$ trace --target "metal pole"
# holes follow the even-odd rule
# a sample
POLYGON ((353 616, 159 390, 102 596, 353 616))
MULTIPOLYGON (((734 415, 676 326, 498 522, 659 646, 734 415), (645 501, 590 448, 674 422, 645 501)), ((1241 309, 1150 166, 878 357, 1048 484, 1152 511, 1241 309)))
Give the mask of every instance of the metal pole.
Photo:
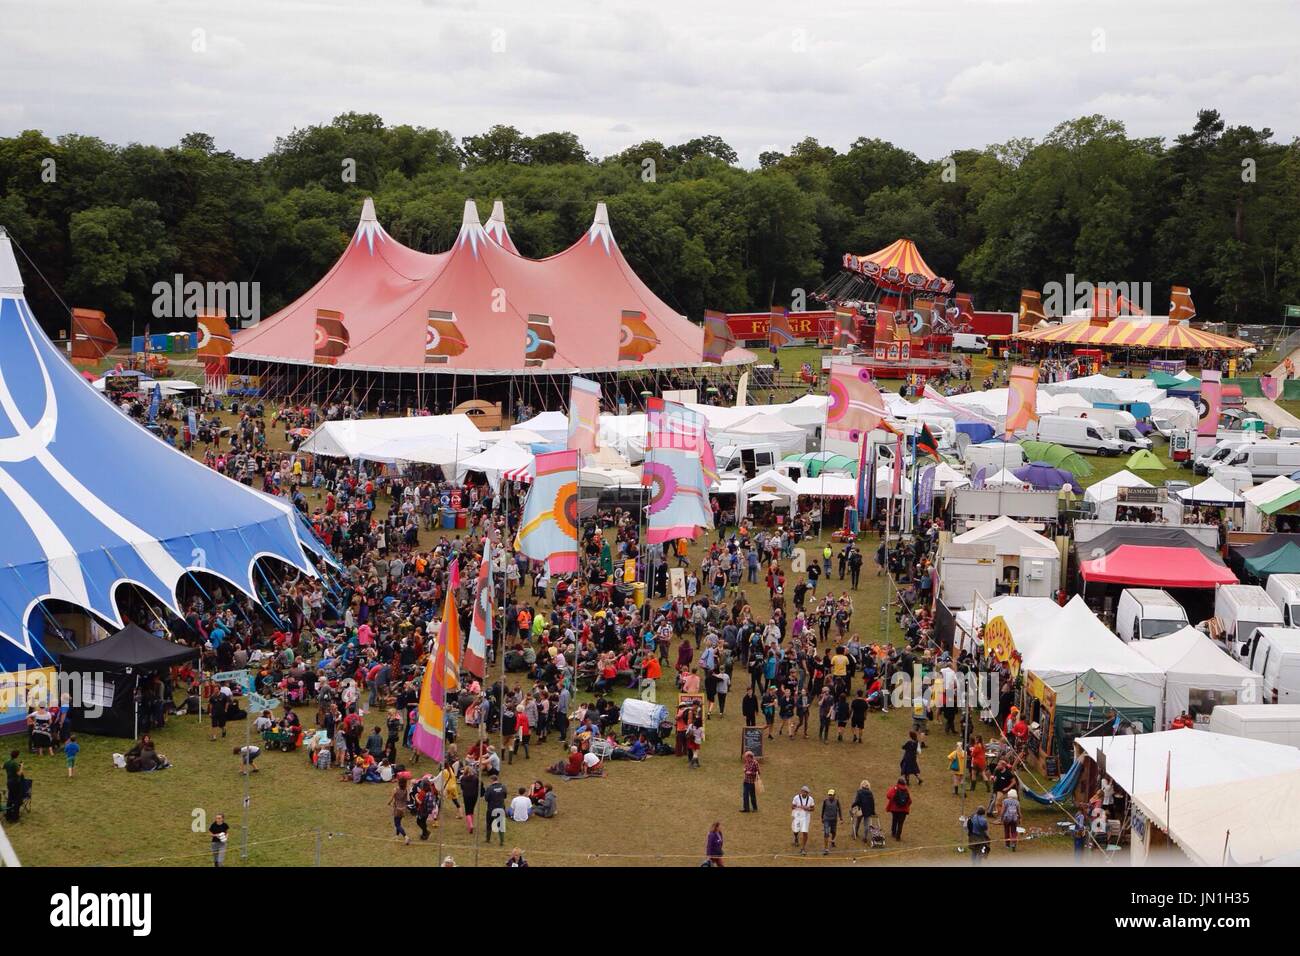
MULTIPOLYGON (((246 860, 248 855, 249 825, 249 810, 251 801, 250 788, 251 766, 244 767, 242 840, 241 851, 241 860, 246 860)), ((246 735, 245 748, 251 744, 251 726, 253 722, 250 714, 245 716, 246 735)), ((241 756, 241 768, 247 756, 247 750, 241 756)))
POLYGON ((315 841, 314 864, 318 869, 321 865, 322 845, 322 828, 318 826, 315 831, 315 841))

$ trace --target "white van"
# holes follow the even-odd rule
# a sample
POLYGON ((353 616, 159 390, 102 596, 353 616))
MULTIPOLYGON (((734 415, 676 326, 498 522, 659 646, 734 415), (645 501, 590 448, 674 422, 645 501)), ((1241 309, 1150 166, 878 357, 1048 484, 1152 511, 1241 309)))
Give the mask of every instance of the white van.
POLYGON ((1236 451, 1248 444, 1254 443, 1257 439, 1249 435, 1239 435, 1217 441, 1214 446, 1203 453, 1195 457, 1193 461, 1193 470, 1195 474, 1201 475, 1208 474, 1210 468, 1217 464, 1222 464, 1234 455, 1236 451))
POLYGON ((1127 454, 1152 447, 1152 441, 1138 431, 1136 418, 1130 413, 1119 409, 1068 407, 1060 408, 1059 415, 1079 418, 1099 423, 1103 426, 1104 433, 1120 442, 1123 452, 1127 454))
POLYGON ((1300 628, 1300 574, 1292 573, 1269 574, 1265 589, 1267 594, 1281 610, 1284 623, 1287 627, 1300 628))
POLYGON ((1108 456, 1119 455, 1123 450, 1121 443, 1106 433, 1105 426, 1100 423, 1070 416, 1044 415, 1036 421, 1031 421, 1024 431, 1024 435, 1029 438, 1059 444, 1079 452, 1108 456))
POLYGON ((1272 704, 1300 704, 1300 629, 1277 627, 1261 627, 1254 630, 1249 645, 1249 652, 1241 661, 1262 678, 1264 702, 1272 704))
POLYGON ((1122 591, 1117 607, 1116 618, 1116 631, 1119 637, 1126 642, 1157 638, 1176 632, 1189 624, 1185 610, 1170 594, 1162 589, 1129 588, 1122 591))
POLYGON ((1209 471, 1212 476, 1224 468, 1243 468, 1249 472, 1254 482, 1258 484, 1278 476, 1288 476, 1300 470, 1300 445, 1274 441, 1261 441, 1241 447, 1223 461, 1212 464, 1209 471))
POLYGON ((1300 705, 1261 706, 1261 702, 1252 704, 1218 705, 1212 711, 1206 728, 1209 732, 1296 747, 1300 747, 1300 705))
POLYGON ((979 352, 985 352, 988 348, 987 338, 984 334, 968 333, 953 333, 952 351, 979 352))
POLYGON ((722 446, 716 450, 716 461, 719 473, 742 473, 747 477, 752 477, 767 470, 773 469, 781 459, 780 447, 773 443, 756 442, 737 445, 733 444, 722 446))
POLYGON ((1248 644, 1255 631, 1260 628, 1280 628, 1284 625, 1281 612, 1261 586, 1235 584, 1216 587, 1214 614, 1223 632, 1225 642, 1237 657, 1244 661, 1248 650, 1248 644))
POLYGON ((986 444, 972 444, 967 446, 962 457, 969 466, 972 474, 983 468, 991 475, 1003 470, 1011 471, 1024 465, 1027 461, 1023 447, 1014 443, 993 442, 986 444))

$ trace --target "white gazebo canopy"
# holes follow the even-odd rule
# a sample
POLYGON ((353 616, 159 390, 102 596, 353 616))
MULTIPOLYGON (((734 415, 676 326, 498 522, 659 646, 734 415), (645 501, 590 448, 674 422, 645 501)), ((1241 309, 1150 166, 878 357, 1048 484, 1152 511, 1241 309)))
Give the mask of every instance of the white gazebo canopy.
POLYGON ((456 464, 455 474, 457 482, 462 482, 469 471, 477 471, 483 473, 494 493, 498 491, 502 473, 528 467, 534 461, 534 456, 528 451, 510 441, 503 440, 491 444, 480 453, 461 460, 456 464))
POLYGON ((1126 469, 1118 472, 1088 487, 1085 492, 1085 498, 1095 503, 1099 503, 1118 497, 1118 489, 1122 487, 1153 487, 1149 482, 1126 469))

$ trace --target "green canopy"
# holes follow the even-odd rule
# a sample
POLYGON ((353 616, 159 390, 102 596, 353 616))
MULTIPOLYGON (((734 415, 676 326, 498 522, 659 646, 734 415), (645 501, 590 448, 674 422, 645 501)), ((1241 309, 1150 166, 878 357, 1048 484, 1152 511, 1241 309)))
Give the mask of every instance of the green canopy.
POLYGON ((1286 541, 1281 547, 1271 553, 1246 559, 1243 563, 1245 568, 1256 578, 1263 578, 1276 573, 1300 573, 1300 546, 1292 541, 1286 541))
POLYGON ((1156 372, 1147 377, 1156 387, 1166 390, 1177 390, 1184 391, 1200 389, 1200 380, 1194 377, 1184 379, 1164 372, 1156 372))
POLYGON ((1108 722, 1116 712, 1134 724, 1140 724, 1145 732, 1154 731, 1155 712, 1153 707, 1130 700, 1094 670, 1091 669, 1071 680, 1067 679, 1052 685, 1056 693, 1055 722, 1056 753, 1063 756, 1072 753, 1073 739, 1108 722))
POLYGON ((1271 501, 1258 505, 1258 509, 1264 514, 1271 515, 1283 510, 1293 504, 1300 501, 1300 488, 1297 488, 1271 501))
POLYGON ((1131 471, 1147 470, 1152 471, 1165 471, 1165 466, 1153 452, 1146 449, 1142 449, 1133 453, 1126 463, 1126 468, 1131 471))
POLYGON ((1068 471, 1079 478, 1091 476, 1093 468, 1082 456, 1065 446, 1048 442, 1033 440, 1019 442, 1029 461, 1042 461, 1053 467, 1068 471))
POLYGON ((858 470, 858 463, 854 458, 836 453, 826 452, 788 453, 782 460, 796 462, 805 466, 806 473, 810 477, 818 477, 822 471, 837 472, 844 472, 856 478, 858 470))

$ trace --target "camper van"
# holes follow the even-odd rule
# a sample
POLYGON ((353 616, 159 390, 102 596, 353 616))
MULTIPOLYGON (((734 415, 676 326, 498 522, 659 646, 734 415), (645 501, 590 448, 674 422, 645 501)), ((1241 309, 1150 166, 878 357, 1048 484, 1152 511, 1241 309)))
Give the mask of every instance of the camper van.
POLYGON ((740 473, 749 478, 773 468, 781 458, 780 449, 775 443, 754 442, 737 445, 733 444, 722 446, 716 450, 716 460, 719 473, 740 473))
POLYGON ((1256 627, 1250 639, 1247 652, 1241 661, 1262 678, 1264 703, 1277 704, 1300 704, 1300 629, 1279 627, 1256 627))
POLYGON ((1209 732, 1296 747, 1300 747, 1300 705, 1290 705, 1264 706, 1252 704, 1218 705, 1212 710, 1207 728, 1209 732))
POLYGON ((1284 625, 1282 615, 1277 606, 1260 586, 1235 584, 1231 585, 1221 585, 1216 589, 1214 615, 1222 629, 1225 641, 1239 659, 1245 660, 1248 643, 1256 630, 1262 628, 1280 628, 1284 625))
POLYGON ((954 333, 951 347, 953 351, 976 352, 986 352, 988 348, 988 341, 986 335, 973 333, 954 333))
POLYGON ((1045 415, 1030 423, 1023 432, 1028 438, 1060 444, 1079 452, 1110 456, 1119 455, 1123 450, 1122 444, 1116 439, 1109 436, 1103 424, 1069 416, 1045 415))
POLYGON ((1116 612, 1116 631, 1119 637, 1126 642, 1158 638, 1175 632, 1189 624, 1185 609, 1167 592, 1161 589, 1128 588, 1121 593, 1116 612))
POLYGON ((1209 474, 1214 475, 1224 468, 1242 468, 1249 472, 1253 481, 1258 484, 1278 476, 1288 476, 1300 470, 1300 446, 1285 442, 1261 441, 1241 447, 1225 459, 1209 466, 1209 474))
POLYGON ((1287 627, 1300 628, 1300 574, 1292 573, 1270 574, 1265 589, 1267 594, 1281 610, 1284 623, 1287 627))

